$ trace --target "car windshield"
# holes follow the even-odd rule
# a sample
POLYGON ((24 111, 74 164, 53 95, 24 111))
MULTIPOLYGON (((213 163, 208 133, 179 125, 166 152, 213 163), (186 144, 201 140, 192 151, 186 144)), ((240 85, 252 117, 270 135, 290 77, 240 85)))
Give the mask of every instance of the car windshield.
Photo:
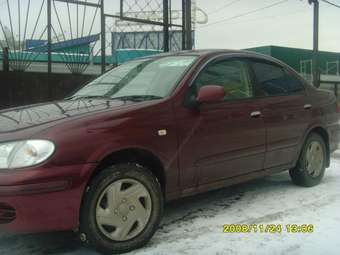
POLYGON ((160 99, 169 96, 183 75, 194 62, 197 57, 191 56, 171 56, 167 57, 143 59, 129 62, 121 65, 106 73, 84 87, 74 94, 68 99, 87 98, 98 98, 136 100, 147 100, 160 99))

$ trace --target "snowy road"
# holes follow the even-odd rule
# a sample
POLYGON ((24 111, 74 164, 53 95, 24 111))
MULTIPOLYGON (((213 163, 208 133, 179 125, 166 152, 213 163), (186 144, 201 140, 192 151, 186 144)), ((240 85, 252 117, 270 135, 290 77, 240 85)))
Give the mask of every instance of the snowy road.
MULTIPOLYGON (((263 179, 186 199, 168 205, 162 225, 148 246, 133 253, 137 255, 142 254, 234 254, 317 254, 338 255, 340 250, 340 150, 333 157, 331 168, 327 172, 323 183, 319 186, 312 188, 302 188, 294 186, 291 182, 287 172, 263 179), (311 234, 290 234, 286 232, 279 234, 254 233, 250 234, 222 234, 222 224, 240 224, 314 224, 315 232, 311 234)), ((96 253, 82 247, 73 233, 57 233, 20 236, 0 233, 0 254, 21 255, 33 254, 76 255, 95 255, 96 253)))

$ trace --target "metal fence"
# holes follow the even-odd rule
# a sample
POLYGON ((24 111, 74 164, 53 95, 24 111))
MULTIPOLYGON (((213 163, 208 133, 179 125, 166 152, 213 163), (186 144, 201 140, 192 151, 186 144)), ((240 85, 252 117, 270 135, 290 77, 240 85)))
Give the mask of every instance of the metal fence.
POLYGON ((340 81, 321 81, 320 84, 320 88, 323 89, 329 90, 333 92, 337 98, 339 103, 340 103, 340 81))
POLYGON ((33 65, 36 72, 59 72, 63 69, 73 74, 104 72, 107 66, 116 64, 120 54, 132 54, 129 58, 138 57, 142 50, 146 51, 142 54, 150 54, 172 50, 188 49, 192 48, 191 0, 117 0, 111 1, 97 0, 0 0, 0 56, 3 71, 33 71, 33 65), (135 33, 134 44, 127 47, 122 43, 131 33, 135 33), (143 41, 154 42, 156 34, 158 38, 158 44, 144 48, 135 45, 144 45, 143 41), (175 43, 178 47, 172 47, 175 43), (115 35, 120 35, 118 39, 115 35))

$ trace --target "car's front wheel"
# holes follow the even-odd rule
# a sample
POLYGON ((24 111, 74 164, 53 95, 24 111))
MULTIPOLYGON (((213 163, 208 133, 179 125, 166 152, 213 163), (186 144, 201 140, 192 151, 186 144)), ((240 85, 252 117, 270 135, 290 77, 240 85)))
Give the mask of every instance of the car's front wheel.
POLYGON ((107 254, 122 253, 130 251, 145 245, 151 238, 157 229, 160 222, 163 209, 163 197, 160 185, 156 178, 145 168, 135 164, 120 164, 108 168, 102 171, 92 182, 87 189, 81 210, 80 235, 81 239, 96 249, 107 254))
POLYGON ((320 135, 316 133, 310 134, 305 143, 296 167, 290 170, 290 175, 293 182, 297 185, 306 187, 310 187, 318 185, 321 181, 324 175, 327 163, 327 152, 326 145, 324 139, 320 135))

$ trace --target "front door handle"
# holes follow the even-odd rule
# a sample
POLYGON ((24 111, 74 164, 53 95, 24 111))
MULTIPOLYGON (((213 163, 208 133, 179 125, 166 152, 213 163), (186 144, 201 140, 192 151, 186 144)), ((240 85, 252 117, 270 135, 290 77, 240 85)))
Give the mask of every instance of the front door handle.
POLYGON ((311 109, 312 107, 312 105, 310 104, 306 104, 305 106, 304 104, 304 109, 307 110, 311 109))
POLYGON ((251 118, 258 118, 262 116, 262 113, 259 111, 255 111, 250 114, 251 118))

